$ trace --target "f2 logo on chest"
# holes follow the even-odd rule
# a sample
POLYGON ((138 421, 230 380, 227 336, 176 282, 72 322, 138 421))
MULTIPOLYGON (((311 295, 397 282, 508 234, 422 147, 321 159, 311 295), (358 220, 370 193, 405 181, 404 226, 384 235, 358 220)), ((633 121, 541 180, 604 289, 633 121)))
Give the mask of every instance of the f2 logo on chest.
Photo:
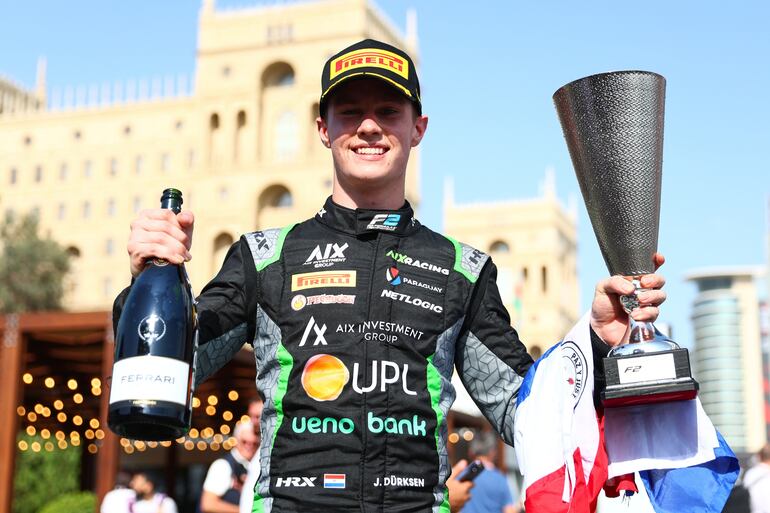
POLYGON ((315 339, 312 345, 314 346, 319 345, 328 345, 324 335, 327 329, 327 324, 319 325, 314 319, 312 315, 304 331, 299 347, 303 347, 308 341, 311 330, 315 332, 315 339))

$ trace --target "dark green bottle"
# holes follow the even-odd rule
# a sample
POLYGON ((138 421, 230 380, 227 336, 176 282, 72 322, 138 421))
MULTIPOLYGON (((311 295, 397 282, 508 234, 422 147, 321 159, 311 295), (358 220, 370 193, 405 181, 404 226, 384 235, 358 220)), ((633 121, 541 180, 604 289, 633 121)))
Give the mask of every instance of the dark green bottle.
MULTIPOLYGON (((126 438, 144 440, 172 440, 186 435, 190 428, 192 409, 192 391, 194 363, 198 332, 194 298, 184 266, 172 264, 162 259, 154 259, 147 262, 144 270, 135 280, 127 297, 118 324, 108 412, 108 425, 117 434, 126 438)), ((161 207, 180 213, 183 193, 175 189, 165 189, 161 198, 161 207)))

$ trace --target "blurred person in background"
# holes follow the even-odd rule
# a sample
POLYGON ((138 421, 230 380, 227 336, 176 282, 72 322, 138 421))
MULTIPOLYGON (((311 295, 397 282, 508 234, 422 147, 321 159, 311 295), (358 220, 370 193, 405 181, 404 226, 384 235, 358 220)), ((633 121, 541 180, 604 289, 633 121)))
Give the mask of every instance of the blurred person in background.
POLYGON ((241 513, 252 513, 254 488, 260 473, 259 456, 259 449, 261 445, 261 416, 264 404, 264 399, 261 392, 257 390, 258 395, 251 399, 248 406, 247 413, 253 426, 257 441, 256 451, 254 456, 255 460, 254 464, 249 465, 247 477, 243 487, 246 493, 241 493, 239 507, 241 513))
POLYGON ((130 504, 136 501, 136 493, 130 486, 132 478, 131 474, 125 471, 119 471, 116 477, 116 481, 115 488, 106 494, 102 502, 100 512, 103 513, 130 513, 130 504))
POLYGON ((178 513, 176 504, 174 500, 166 495, 156 491, 156 483, 147 473, 139 472, 132 477, 130 484, 131 488, 135 491, 136 495, 135 501, 130 503, 129 508, 129 513, 178 513))
POLYGON ((203 491, 201 496, 200 509, 202 513, 239 513, 239 503, 251 460, 256 453, 259 443, 254 426, 251 421, 238 423, 234 431, 234 436, 237 442, 235 447, 223 457, 216 460, 210 466, 203 485, 203 491))
POLYGON ((469 500, 462 509, 462 513, 518 513, 513 500, 508 482, 504 474, 495 467, 494 462, 497 455, 497 436, 491 432, 481 432, 476 435, 471 442, 470 447, 471 455, 483 463, 485 469, 474 479, 474 487, 469 500))
POLYGON ((759 462, 748 470, 747 470, 743 478, 743 485, 750 493, 751 513, 770 513, 770 444, 765 444, 760 450, 757 455, 759 462))

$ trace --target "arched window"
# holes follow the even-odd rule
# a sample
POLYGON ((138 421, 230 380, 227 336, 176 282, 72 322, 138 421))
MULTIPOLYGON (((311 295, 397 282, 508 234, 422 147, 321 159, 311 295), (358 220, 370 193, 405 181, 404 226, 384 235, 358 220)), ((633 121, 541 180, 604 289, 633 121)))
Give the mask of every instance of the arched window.
POLYGON ((277 62, 268 66, 263 73, 262 78, 262 84, 263 88, 274 87, 283 87, 292 86, 295 82, 295 74, 291 65, 285 62, 277 62))
POLYGON ((222 147, 220 123, 220 118, 218 113, 211 113, 209 121, 209 158, 211 163, 218 163, 221 159, 222 151, 222 147))
POLYGON ((240 160, 241 155, 240 154, 241 150, 244 146, 244 139, 245 128, 247 120, 246 112, 244 110, 240 110, 237 114, 236 123, 236 130, 234 144, 233 158, 236 162, 240 160))
POLYGON ((542 292, 545 293, 547 292, 548 283, 547 282, 548 277, 547 268, 546 266, 542 266, 541 269, 541 276, 542 292))
POLYGON ((296 116, 293 111, 284 111, 277 118, 274 128, 274 150, 275 160, 281 162, 292 160, 297 154, 299 138, 298 127, 296 116))
POLYGON ((497 253, 498 254, 503 254, 510 253, 510 249, 509 245, 505 242, 500 240, 497 240, 490 245, 489 252, 493 254, 497 253))
POLYGON ((214 239, 213 250, 213 272, 218 272, 230 247, 234 241, 233 237, 227 233, 221 233, 214 239))
POLYGON ((81 255, 80 249, 75 246, 70 246, 66 248, 66 253, 72 258, 79 258, 81 255))
POLYGON ((260 209, 265 207, 286 208, 293 206, 293 197, 289 190, 284 185, 272 185, 263 191, 259 198, 258 204, 260 209))

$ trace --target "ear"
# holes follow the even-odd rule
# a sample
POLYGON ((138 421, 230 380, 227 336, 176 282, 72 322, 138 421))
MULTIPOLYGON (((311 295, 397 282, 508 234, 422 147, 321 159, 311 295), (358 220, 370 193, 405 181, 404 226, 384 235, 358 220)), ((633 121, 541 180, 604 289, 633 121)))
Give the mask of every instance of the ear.
POLYGON ((317 129, 319 134, 319 137, 322 143, 329 149, 331 145, 328 133, 328 128, 326 122, 323 118, 319 116, 316 120, 317 129))
POLYGON ((428 116, 421 115, 416 117, 414 124, 411 145, 412 147, 416 147, 421 141, 427 129, 428 123, 428 116))

